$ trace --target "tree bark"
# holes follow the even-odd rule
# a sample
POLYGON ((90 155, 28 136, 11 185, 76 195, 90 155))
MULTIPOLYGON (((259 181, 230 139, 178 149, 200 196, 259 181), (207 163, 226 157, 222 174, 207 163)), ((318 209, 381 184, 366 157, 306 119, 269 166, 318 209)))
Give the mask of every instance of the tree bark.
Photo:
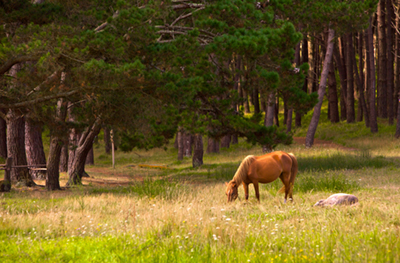
MULTIPOLYGON (((15 110, 9 109, 7 116, 8 119, 7 124, 7 156, 13 158, 13 166, 27 166, 27 161, 25 147, 25 121, 23 116, 15 110)), ((19 185, 26 186, 30 187, 36 185, 32 179, 32 178, 27 167, 16 167, 11 170, 11 180, 16 181, 19 185)))
POLYGON ((378 116, 382 118, 388 118, 387 105, 387 55, 386 32, 385 7, 385 0, 380 0, 378 6, 378 66, 378 87, 377 85, 378 93, 378 116))
POLYGON ((387 32, 386 30, 387 58, 387 103, 388 121, 389 125, 393 125, 394 123, 393 99, 394 83, 394 62, 393 53, 392 26, 392 20, 394 13, 392 4, 392 0, 386 0, 386 16, 387 20, 386 23, 387 32))
POLYGON ((330 108, 329 114, 329 118, 332 124, 333 123, 337 123, 340 121, 339 116, 338 102, 337 89, 337 84, 336 80, 334 62, 330 63, 330 67, 328 79, 328 89, 329 97, 328 95, 329 105, 329 110, 330 108))
MULTIPOLYGON (((355 52, 354 52, 352 57, 354 70, 356 76, 355 77, 359 93, 359 105, 361 105, 363 116, 364 114, 365 123, 366 127, 370 127, 369 114, 366 104, 365 98, 364 95, 364 88, 363 67, 364 69, 363 60, 363 35, 360 31, 359 36, 358 43, 359 65, 359 72, 357 68, 356 59, 355 52)), ((362 119, 358 121, 362 121, 362 119)))
POLYGON ((292 129, 292 124, 293 114, 293 110, 292 108, 288 110, 287 118, 287 122, 286 127, 287 125, 286 133, 290 133, 292 129))
POLYGON ((249 98, 248 98, 246 89, 242 88, 242 90, 244 102, 243 105, 244 103, 244 113, 250 113, 250 111, 249 98))
POLYGON ((182 129, 179 129, 177 135, 178 151, 178 159, 179 161, 183 160, 184 154, 184 133, 182 129))
POLYGON ((59 172, 68 172, 68 139, 67 139, 63 141, 63 143, 61 151, 60 161, 59 168, 59 172))
POLYGON ((375 103, 375 67, 374 50, 373 39, 372 22, 372 18, 370 18, 370 23, 365 37, 366 39, 366 47, 368 56, 367 59, 367 63, 369 82, 369 105, 370 114, 369 112, 370 120, 370 128, 372 133, 374 133, 378 132, 377 119, 375 103))
POLYGON ((231 140, 231 144, 233 145, 238 144, 238 135, 237 134, 233 134, 231 140))
POLYGON ((314 38, 311 43, 312 45, 311 51, 312 61, 311 66, 312 64, 311 77, 311 84, 310 91, 313 92, 317 92, 319 73, 319 44, 317 39, 315 38, 314 38))
MULTIPOLYGON (((275 110, 275 94, 276 93, 272 92, 269 94, 268 101, 267 111, 265 114, 264 122, 264 126, 269 127, 269 126, 273 126, 274 122, 275 110)), ((264 153, 268 152, 272 152, 273 149, 265 145, 261 147, 264 153)))
POLYGON ((190 133, 186 132, 184 132, 183 135, 184 152, 184 156, 187 157, 191 157, 192 155, 192 151, 193 137, 190 133))
MULTIPOLYGON (((60 190, 59 175, 59 171, 61 154, 62 148, 67 149, 66 141, 64 135, 59 133, 55 131, 52 131, 50 142, 49 154, 47 162, 47 166, 46 187, 48 191, 60 190)), ((57 107, 56 114, 55 118, 57 122, 65 122, 67 112, 67 108, 68 104, 64 99, 60 99, 57 103, 57 107)))
POLYGON ((260 101, 259 94, 261 93, 259 93, 257 88, 253 88, 253 93, 254 109, 254 114, 259 114, 260 112, 260 101))
POLYGON ((348 33, 346 36, 346 47, 345 51, 346 57, 346 64, 347 86, 347 101, 346 105, 347 119, 347 123, 354 123, 355 121, 354 97, 354 90, 353 65, 353 61, 352 57, 354 52, 353 44, 353 40, 352 33, 348 33))
POLYGON ((105 150, 106 154, 111 154, 111 146, 112 148, 111 144, 110 133, 110 129, 108 127, 104 127, 103 130, 104 134, 104 138, 105 150))
POLYGON ((275 125, 278 127, 280 126, 279 121, 279 115, 278 117, 279 111, 279 98, 280 97, 276 96, 276 100, 274 114, 275 125))
POLYGON ((271 92, 269 95, 267 110, 266 115, 265 113, 264 125, 267 127, 272 126, 273 124, 275 113, 275 96, 274 92, 271 92))
POLYGON ((203 146, 203 141, 202 136, 201 134, 197 134, 195 135, 194 136, 194 148, 192 160, 192 165, 194 168, 203 165, 203 155, 204 151, 203 146))
POLYGON ((47 172, 48 176, 46 178, 46 187, 48 191, 60 190, 61 189, 59 181, 59 170, 60 160, 62 145, 62 140, 57 136, 52 136, 50 140, 50 144, 49 153, 47 164, 47 172))
POLYGON ((219 145, 219 141, 213 138, 209 137, 208 140, 207 153, 218 153, 220 152, 219 147, 220 149, 219 145))
MULTIPOLYGON (((398 94, 400 90, 400 34, 396 32, 395 37, 395 66, 396 64, 395 71, 395 82, 394 93, 393 97, 394 103, 395 116, 397 116, 398 112, 399 97, 398 94)), ((398 0, 397 3, 397 12, 395 22, 395 28, 400 28, 400 0, 398 0)))
POLYGON ((7 157, 7 143, 6 126, 6 122, 4 119, 0 118, 0 157, 4 159, 8 158, 7 157))
POLYGON ((327 79, 329 71, 329 64, 331 63, 334 44, 333 40, 335 33, 333 29, 329 29, 328 39, 327 44, 327 48, 324 61, 323 68, 321 76, 321 79, 318 91, 318 98, 319 100, 317 104, 314 108, 314 110, 310 125, 307 134, 305 143, 306 147, 313 147, 314 138, 317 128, 321 111, 322 104, 325 92, 327 79))
MULTIPOLYGON (((26 117, 25 126, 25 146, 27 158, 27 164, 33 168, 42 168, 46 167, 46 160, 44 151, 43 147, 42 136, 42 125, 26 117)), ((46 172, 38 170, 38 171, 32 169, 29 171, 33 179, 46 179, 46 172)))
POLYGON ((78 146, 76 149, 74 158, 69 169, 69 180, 67 185, 72 185, 81 184, 81 179, 84 174, 84 170, 86 158, 89 151, 93 144, 93 140, 98 134, 101 128, 101 117, 97 117, 93 124, 88 127, 82 134, 79 140, 78 146))
POLYGON ((87 165, 94 165, 94 155, 93 148, 93 144, 92 142, 92 146, 89 151, 86 158, 85 163, 87 165))
POLYGON ((344 67, 337 44, 335 44, 334 49, 334 54, 333 54, 336 66, 338 70, 339 74, 341 90, 340 91, 340 119, 344 121, 347 117, 346 105, 347 91, 347 79, 345 67, 344 67))
POLYGON ((221 142, 221 148, 228 148, 230 147, 231 139, 231 135, 226 135, 222 137, 221 142))
MULTIPOLYGON (((308 63, 308 41, 306 37, 303 40, 301 48, 301 51, 302 55, 301 54, 302 59, 302 63, 308 63)), ((301 121, 302 117, 301 113, 300 113, 296 111, 295 118, 295 126, 297 127, 301 127, 301 121)), ((308 81, 309 78, 307 74, 305 77, 303 88, 303 91, 307 93, 308 81)))

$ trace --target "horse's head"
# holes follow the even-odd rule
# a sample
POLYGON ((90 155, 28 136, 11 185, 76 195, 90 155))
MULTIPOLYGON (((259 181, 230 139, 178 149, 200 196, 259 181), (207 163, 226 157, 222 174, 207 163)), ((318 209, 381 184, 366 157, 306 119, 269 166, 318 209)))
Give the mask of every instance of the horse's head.
POLYGON ((235 201, 238 197, 238 186, 234 180, 232 180, 228 183, 225 183, 227 187, 226 189, 226 193, 228 202, 230 202, 235 201))

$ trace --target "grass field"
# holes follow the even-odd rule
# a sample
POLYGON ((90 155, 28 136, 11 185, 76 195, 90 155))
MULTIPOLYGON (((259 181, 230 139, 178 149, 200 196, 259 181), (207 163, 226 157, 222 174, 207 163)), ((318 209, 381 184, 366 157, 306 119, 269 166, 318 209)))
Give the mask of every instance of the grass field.
MULTIPOLYGON (((111 169, 111 157, 104 154, 101 144, 96 147, 95 165, 86 169, 92 178, 84 179, 84 186, 57 192, 47 192, 40 188, 15 188, 9 193, 3 193, 0 197, 0 262, 251 262, 400 262, 400 168, 400 144, 391 134, 392 127, 382 126, 382 132, 372 136, 359 124, 350 125, 342 123, 332 126, 322 124, 316 136, 321 139, 328 139, 339 144, 318 144, 309 150, 296 143, 289 146, 278 146, 278 150, 292 152, 298 157, 299 173, 295 183, 293 203, 283 204, 283 196, 276 192, 281 186, 280 181, 261 186, 261 202, 257 203, 251 185, 249 202, 244 201, 243 189, 238 190, 241 199, 232 204, 226 203, 224 182, 231 179, 241 160, 248 154, 261 155, 261 149, 242 142, 227 149, 222 149, 220 154, 205 154, 202 168, 193 169, 189 158, 177 162, 177 152, 173 147, 128 153, 117 152, 116 169, 111 169), (317 201, 339 192, 352 193, 360 199, 359 205, 327 208, 312 207, 317 201), (168 166, 168 170, 138 166, 140 164, 168 166)), ((298 129, 295 136, 303 136, 306 131, 298 129)), ((61 183, 66 183, 66 175, 62 174, 61 183)))

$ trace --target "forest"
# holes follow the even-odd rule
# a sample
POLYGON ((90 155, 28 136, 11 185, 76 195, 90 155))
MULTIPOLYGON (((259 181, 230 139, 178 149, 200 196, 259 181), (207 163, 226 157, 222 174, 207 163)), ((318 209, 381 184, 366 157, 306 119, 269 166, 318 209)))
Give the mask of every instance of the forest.
MULTIPOLYGON (((309 125, 305 145, 312 147, 324 99, 328 101, 328 116, 333 124, 344 120, 348 123, 363 122, 373 133, 378 132, 377 118, 385 119, 392 126, 397 116, 400 68, 399 61, 398 3, 390 1, 270 1, 264 2, 242 1, 213 1, 206 3, 183 1, 160 2, 94 1, 77 2, 12 0, 1 3, 2 40, 1 51, 0 156, 11 158, 14 167, 4 182, 15 181, 23 185, 34 185, 33 178, 45 175, 47 190, 59 189, 59 172, 69 171, 69 185, 77 185, 86 174, 84 168, 94 140, 102 128, 107 137, 111 129, 116 136, 121 150, 128 151, 137 148, 161 147, 175 136, 180 161, 186 152, 184 140, 194 147, 193 166, 203 164, 203 135, 208 139, 208 152, 218 151, 219 145, 226 147, 242 138, 263 148, 265 152, 271 151, 279 144, 289 144, 292 140, 292 126, 301 127, 303 115, 313 110, 313 117, 309 125), (44 154, 41 135, 46 128, 51 136, 48 158, 44 154), (47 168, 47 172, 27 169, 27 165, 34 169, 47 168)), ((397 127, 396 137, 400 136, 400 127, 397 127)))
POLYGON ((390 0, 313 1, 309 0, 62 0, 0 0, 0 179, 0 212, 0 258, 2 262, 50 261, 71 262, 267 262, 370 262, 396 262, 400 260, 398 189, 400 116, 400 1, 390 0), (261 199, 257 201, 251 188, 249 201, 240 186, 236 203, 226 204, 225 183, 232 179, 241 161, 248 155, 261 155, 276 151, 292 152, 297 158, 299 173, 294 184, 294 201, 286 204, 277 192, 282 187, 280 180, 260 186, 261 199), (312 205, 334 193, 355 194, 360 201, 359 205, 317 210, 312 205))

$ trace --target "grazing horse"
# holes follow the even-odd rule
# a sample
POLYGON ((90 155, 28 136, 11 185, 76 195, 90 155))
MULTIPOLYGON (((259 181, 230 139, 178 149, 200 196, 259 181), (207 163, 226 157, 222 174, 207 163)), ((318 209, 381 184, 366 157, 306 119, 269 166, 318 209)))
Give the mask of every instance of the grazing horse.
POLYGON ((292 201, 292 194, 294 181, 298 170, 298 165, 296 157, 292 153, 288 153, 281 151, 277 151, 260 156, 256 156, 250 155, 245 158, 240 165, 231 181, 227 184, 226 193, 228 200, 228 202, 235 201, 238 196, 238 186, 243 183, 246 201, 248 200, 249 190, 249 184, 253 183, 257 199, 260 200, 259 195, 259 183, 269 183, 274 181, 279 177, 284 185, 277 193, 285 193, 285 204, 288 196, 292 201))

